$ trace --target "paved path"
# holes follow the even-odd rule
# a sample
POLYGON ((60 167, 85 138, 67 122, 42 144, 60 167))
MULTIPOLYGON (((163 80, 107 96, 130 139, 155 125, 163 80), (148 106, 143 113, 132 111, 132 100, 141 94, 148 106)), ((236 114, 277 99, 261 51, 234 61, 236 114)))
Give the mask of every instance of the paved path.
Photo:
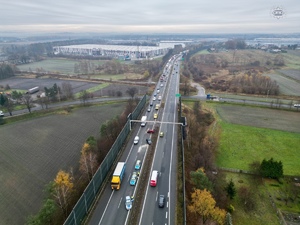
POLYGON ((201 97, 206 97, 205 90, 204 88, 197 83, 193 83, 195 82, 192 83, 190 84, 198 89, 198 92, 196 96, 201 97))

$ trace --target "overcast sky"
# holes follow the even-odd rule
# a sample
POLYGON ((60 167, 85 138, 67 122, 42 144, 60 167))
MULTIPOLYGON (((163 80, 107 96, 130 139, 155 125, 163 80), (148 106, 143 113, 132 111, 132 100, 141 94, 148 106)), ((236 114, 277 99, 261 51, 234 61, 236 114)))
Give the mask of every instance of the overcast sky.
POLYGON ((2 31, 51 32, 91 32, 162 33, 279 33, 300 33, 300 0, 0 0, 0 36, 2 31), (272 8, 281 7, 285 13, 284 18, 277 19, 272 16, 272 8))

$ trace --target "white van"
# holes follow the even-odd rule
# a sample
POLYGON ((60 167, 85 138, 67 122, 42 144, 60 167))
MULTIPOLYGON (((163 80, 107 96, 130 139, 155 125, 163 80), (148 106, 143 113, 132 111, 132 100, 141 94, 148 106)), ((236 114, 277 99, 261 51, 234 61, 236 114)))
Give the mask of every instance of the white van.
POLYGON ((137 135, 134 139, 134 143, 135 145, 138 144, 139 140, 139 137, 137 135))
POLYGON ((158 171, 154 170, 153 171, 151 176, 150 185, 150 186, 155 187, 157 185, 158 171))
POLYGON ((158 100, 161 101, 161 96, 160 97, 159 95, 158 100))

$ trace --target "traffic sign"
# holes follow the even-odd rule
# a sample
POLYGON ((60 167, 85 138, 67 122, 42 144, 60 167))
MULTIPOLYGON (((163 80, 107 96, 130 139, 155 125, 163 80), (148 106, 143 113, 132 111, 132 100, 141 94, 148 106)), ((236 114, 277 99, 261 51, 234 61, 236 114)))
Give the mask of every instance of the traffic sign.
POLYGON ((181 97, 181 94, 177 93, 179 94, 176 94, 176 97, 181 97))

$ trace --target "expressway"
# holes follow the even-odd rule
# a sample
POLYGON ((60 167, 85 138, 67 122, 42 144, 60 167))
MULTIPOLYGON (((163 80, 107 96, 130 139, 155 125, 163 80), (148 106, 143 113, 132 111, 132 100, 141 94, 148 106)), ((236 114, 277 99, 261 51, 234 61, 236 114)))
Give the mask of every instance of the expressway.
MULTIPOLYGON (((130 186, 130 180, 131 176, 135 169, 136 160, 141 160, 141 175, 143 170, 143 163, 149 146, 146 142, 146 138, 151 138, 151 134, 147 133, 148 128, 153 128, 158 126, 160 131, 164 132, 164 137, 159 137, 155 147, 154 159, 150 169, 159 171, 157 186, 153 187, 148 186, 144 199, 143 206, 140 217, 139 224, 149 224, 153 225, 158 224, 175 224, 176 188, 176 184, 177 140, 177 125, 164 123, 159 124, 154 122, 148 122, 145 127, 141 127, 140 124, 135 124, 127 145, 122 155, 119 160, 121 162, 126 162, 126 169, 120 190, 116 191, 111 190, 110 181, 106 186, 89 220, 90 225, 119 225, 127 224, 130 214, 130 209, 128 212, 125 207, 125 196, 135 196, 136 186, 130 186), (165 208, 158 208, 157 196, 161 194, 165 195, 165 208), (139 143, 134 146, 133 141, 135 136, 139 136, 139 143)), ((159 100, 153 100, 154 95, 151 96, 150 102, 153 102, 153 107, 148 106, 145 108, 151 108, 150 112, 144 112, 148 121, 156 121, 153 114, 158 112, 157 121, 168 122, 177 122, 177 105, 178 99, 174 96, 178 93, 179 83, 179 63, 174 57, 169 62, 164 70, 163 80, 157 83, 154 92, 158 92, 156 98, 161 94, 162 100, 160 101, 166 103, 156 112, 155 105, 159 103, 159 100)), ((139 178, 136 184, 139 185, 139 178)))
MULTIPOLYGON (((159 172, 158 182, 156 187, 151 187, 149 184, 144 199, 143 207, 139 223, 139 225, 150 225, 175 224, 176 191, 177 153, 177 131, 178 125, 161 123, 160 130, 165 133, 164 138, 158 140, 151 171, 156 170, 159 172), (164 208, 159 208, 157 200, 159 195, 164 195, 166 199, 165 206, 164 208)), ((178 100, 175 95, 179 92, 179 69, 180 65, 178 60, 174 61, 172 71, 170 71, 169 86, 168 84, 165 99, 165 104, 163 112, 160 118, 161 122, 177 122, 177 104, 178 100)))

